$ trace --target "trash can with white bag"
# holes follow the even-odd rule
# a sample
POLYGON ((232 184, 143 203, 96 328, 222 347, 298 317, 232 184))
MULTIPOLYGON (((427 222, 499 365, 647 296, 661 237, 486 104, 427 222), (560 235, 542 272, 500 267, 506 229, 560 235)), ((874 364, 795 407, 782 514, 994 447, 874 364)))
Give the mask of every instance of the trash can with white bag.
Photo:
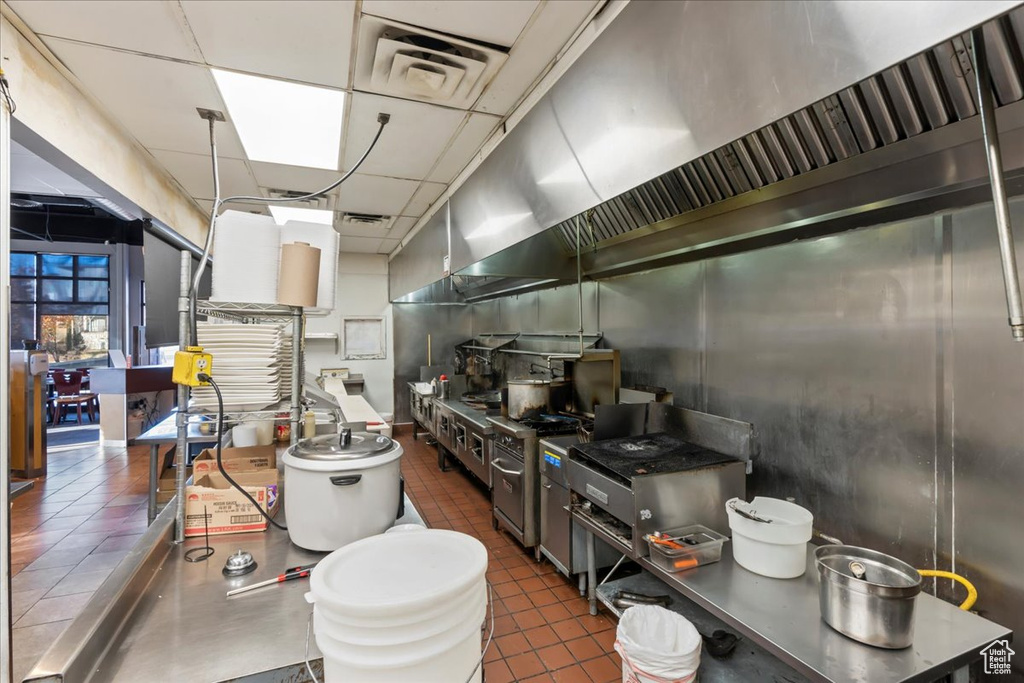
POLYGON ((700 634, 690 621, 678 614, 659 606, 638 605, 626 609, 620 618, 614 648, 622 657, 623 673, 623 683, 694 683, 697 679, 702 643, 700 634))

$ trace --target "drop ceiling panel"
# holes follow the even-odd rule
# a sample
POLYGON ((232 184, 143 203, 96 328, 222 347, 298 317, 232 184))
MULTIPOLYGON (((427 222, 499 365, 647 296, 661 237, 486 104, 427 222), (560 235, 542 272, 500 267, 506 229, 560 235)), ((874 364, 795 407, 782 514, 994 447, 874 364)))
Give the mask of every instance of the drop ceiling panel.
POLYGON ((511 51, 507 61, 474 107, 475 110, 504 115, 525 95, 530 87, 557 55, 597 4, 596 0, 578 0, 571 2, 547 2, 537 19, 520 38, 511 51))
MULTIPOLYGON (((208 69, 161 59, 145 57, 49 38, 46 43, 78 78, 89 92, 147 148, 209 155, 209 124, 196 114, 196 107, 226 110, 208 69)), ((218 154, 223 157, 243 158, 242 149, 232 125, 217 124, 218 154)))
MULTIPOLYGON (((221 211, 233 210, 250 213, 254 213, 262 215, 270 215, 266 205, 244 204, 242 203, 232 202, 222 206, 221 211)), ((213 202, 209 200, 197 200, 197 202, 208 217, 212 207, 213 202)))
POLYGON ((348 87, 349 65, 356 3, 352 0, 326 2, 318 0, 261 0, 257 2, 239 3, 234 0, 186 0, 181 3, 189 23, 207 62, 212 65, 340 88, 348 87))
POLYGON ((356 237, 339 236, 339 252, 345 252, 368 253, 377 253, 382 241, 380 238, 356 237))
MULTIPOLYGON (((213 186, 211 162, 209 156, 159 150, 153 150, 153 155, 184 188, 192 198, 213 199, 213 186)), ((245 195, 259 195, 259 189, 249 172, 244 161, 226 158, 219 160, 219 173, 222 197, 245 195)))
POLYGON ((262 162, 250 162, 256 181, 260 187, 311 192, 322 189, 342 176, 341 172, 262 162))
POLYGON ((378 253, 384 254, 388 254, 396 248, 401 241, 398 239, 392 239, 388 238, 382 240, 378 248, 378 253))
POLYGON ((539 3, 537 0, 508 0, 485 2, 467 2, 463 0, 363 0, 362 13, 383 17, 453 35, 508 47, 513 44, 539 3))
POLYGON ((399 215, 415 192, 419 183, 415 181, 360 174, 356 173, 335 192, 339 198, 334 208, 339 211, 388 215, 399 215))
POLYGON ((122 0, 93 0, 86 2, 75 0, 54 1, 48 0, 13 0, 7 3, 36 34, 61 37, 184 60, 197 60, 201 59, 179 13, 174 2, 126 2, 122 0))
POLYGON ((447 186, 439 183, 423 182, 403 212, 403 215, 419 217, 441 196, 447 186))
POLYGON ((419 218, 404 216, 399 216, 394 222, 388 234, 388 238, 399 239, 399 240, 407 234, 414 226, 419 218))
POLYGON ((457 136, 440 158, 439 162, 427 178, 432 181, 450 183, 465 167, 487 139, 500 121, 499 117, 482 114, 473 113, 464 127, 458 132, 457 136))
POLYGON ((391 120, 385 128, 377 145, 360 168, 360 173, 420 180, 427 176, 466 114, 462 111, 356 91, 353 95, 343 164, 345 168, 351 168, 365 151, 378 128, 377 116, 380 112, 391 114, 391 120))

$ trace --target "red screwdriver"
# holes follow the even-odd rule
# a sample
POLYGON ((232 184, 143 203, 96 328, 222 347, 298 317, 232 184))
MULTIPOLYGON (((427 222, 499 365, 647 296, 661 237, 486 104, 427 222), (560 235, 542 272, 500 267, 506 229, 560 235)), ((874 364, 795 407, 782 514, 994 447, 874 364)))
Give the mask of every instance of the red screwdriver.
POLYGON ((267 586, 291 580, 308 577, 311 570, 315 567, 317 563, 307 565, 289 568, 283 573, 273 578, 226 592, 227 597, 229 597, 267 586))

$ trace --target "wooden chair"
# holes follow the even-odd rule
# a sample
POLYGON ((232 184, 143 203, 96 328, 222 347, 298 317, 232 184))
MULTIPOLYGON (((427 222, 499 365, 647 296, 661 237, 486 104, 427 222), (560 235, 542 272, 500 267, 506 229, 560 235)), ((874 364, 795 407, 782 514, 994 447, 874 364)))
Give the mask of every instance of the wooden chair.
POLYGON ((76 371, 56 371, 53 376, 55 391, 55 395, 50 402, 52 417, 52 424, 59 424, 66 416, 68 406, 74 406, 77 411, 77 423, 82 424, 82 406, 86 407, 91 422, 95 422, 95 409, 98 403, 97 396, 90 392, 82 392, 83 373, 76 371))

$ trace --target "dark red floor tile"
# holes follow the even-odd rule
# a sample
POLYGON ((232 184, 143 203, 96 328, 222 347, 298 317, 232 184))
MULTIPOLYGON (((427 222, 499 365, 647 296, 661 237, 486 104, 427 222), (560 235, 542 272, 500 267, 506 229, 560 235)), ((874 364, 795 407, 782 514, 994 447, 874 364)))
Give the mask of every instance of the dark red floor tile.
MULTIPOLYGON (((592 683, 592 680, 579 663, 575 665, 553 672, 552 677, 556 683, 592 683)), ((487 683, 491 683, 489 678, 487 683)))
POLYGON ((557 622, 551 625, 553 629, 559 636, 563 642, 576 639, 588 634, 586 630, 574 617, 566 620, 557 622))
POLYGON ((548 624, 548 621, 539 610, 534 609, 516 613, 514 616, 516 622, 523 631, 548 624))
POLYGON ((485 663, 484 668, 484 677, 487 683, 513 683, 516 679, 503 659, 494 662, 485 663))
POLYGON ((526 652, 532 649, 525 637, 522 633, 517 632, 507 635, 496 637, 495 641, 501 653, 506 658, 526 652))
POLYGON ((591 636, 585 636, 584 637, 569 641, 565 643, 566 646, 578 662, 583 662, 597 657, 607 653, 600 645, 591 636))
POLYGON ((576 660, 566 647, 560 643, 537 650, 537 653, 539 657, 549 671, 554 671, 575 664, 576 660))
POLYGON ((525 631, 526 639, 535 650, 561 642, 559 638, 550 626, 545 625, 525 631))
POLYGON ((582 663, 583 668, 590 677, 596 683, 612 683, 622 680, 622 670, 621 663, 618 663, 608 656, 593 659, 582 663))

